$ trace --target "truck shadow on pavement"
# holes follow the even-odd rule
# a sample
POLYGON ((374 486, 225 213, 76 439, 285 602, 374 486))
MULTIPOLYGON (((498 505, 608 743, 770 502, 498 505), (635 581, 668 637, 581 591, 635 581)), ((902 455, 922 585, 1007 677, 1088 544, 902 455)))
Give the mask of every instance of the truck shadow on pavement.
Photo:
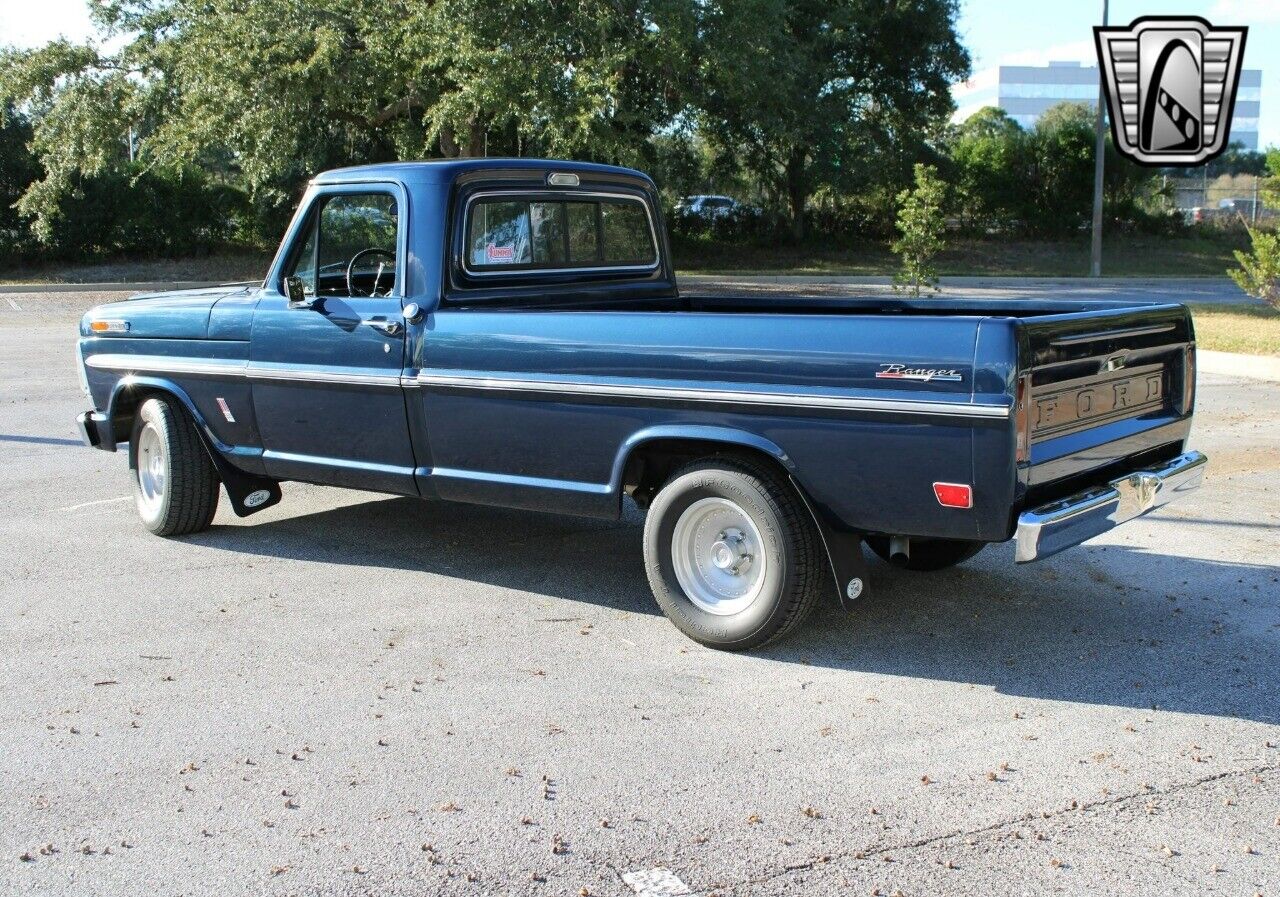
MULTIPOLYGON (((967 683, 1012 696, 1202 714, 1280 724, 1280 567, 1152 554, 1126 545, 1084 546, 1032 566, 1015 566, 1008 544, 993 546, 959 568, 930 574, 905 572, 869 556, 870 592, 845 611, 833 598, 790 638, 757 652, 757 657, 833 670, 967 683)), ((241 526, 218 526, 189 540, 212 548, 281 558, 434 573, 645 615, 660 614, 649 590, 641 557, 642 516, 632 507, 621 521, 602 521, 413 499, 380 499, 241 526)), ((670 639, 684 639, 673 627, 670 639)))
POLYGON ((1156 554, 1125 546, 1083 546, 1035 565, 1015 566, 1011 544, 992 546, 959 568, 932 574, 904 572, 876 559, 869 560, 871 588, 865 603, 847 612, 820 612, 802 634, 766 654, 782 659, 800 659, 827 667, 970 683, 1002 694, 1139 709, 1156 709, 1280 723, 1280 569, 1269 565, 1234 563, 1156 554))

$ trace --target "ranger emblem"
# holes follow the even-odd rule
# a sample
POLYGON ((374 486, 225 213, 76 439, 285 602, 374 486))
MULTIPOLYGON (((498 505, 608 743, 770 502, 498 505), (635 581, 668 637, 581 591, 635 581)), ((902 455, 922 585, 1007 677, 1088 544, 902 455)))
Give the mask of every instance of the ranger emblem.
POLYGON ((913 368, 901 363, 885 363, 880 365, 880 370, 875 373, 875 379, 896 379, 911 380, 927 382, 935 380, 939 381, 958 382, 962 381, 962 375, 955 369, 913 368))

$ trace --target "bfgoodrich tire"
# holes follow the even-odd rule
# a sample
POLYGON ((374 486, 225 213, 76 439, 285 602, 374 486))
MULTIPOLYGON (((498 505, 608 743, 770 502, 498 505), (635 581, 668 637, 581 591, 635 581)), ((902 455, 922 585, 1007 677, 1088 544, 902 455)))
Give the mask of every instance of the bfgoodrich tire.
POLYGON ((215 514, 219 497, 219 483, 215 469, 192 420, 181 405, 168 398, 154 397, 145 400, 136 413, 130 445, 130 464, 138 513, 147 529, 160 536, 178 536, 202 531, 209 526, 215 514))
POLYGON ((866 544, 882 559, 908 570, 923 572, 937 571, 957 565, 973 557, 985 547, 986 543, 977 541, 938 539, 911 539, 910 544, 909 558, 903 562, 891 561, 888 537, 870 536, 865 539, 866 544))
POLYGON ((788 482, 766 467, 747 460, 715 458, 694 462, 678 470, 657 495, 648 510, 644 534, 644 558, 649 582, 662 611, 681 632, 702 644, 724 650, 749 650, 790 633, 810 614, 828 578, 818 535, 803 502, 788 482))

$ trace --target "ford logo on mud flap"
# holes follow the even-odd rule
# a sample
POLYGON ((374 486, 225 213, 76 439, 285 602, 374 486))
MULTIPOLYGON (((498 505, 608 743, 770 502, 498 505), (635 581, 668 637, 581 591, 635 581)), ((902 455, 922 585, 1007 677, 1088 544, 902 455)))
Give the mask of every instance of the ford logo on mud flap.
POLYGON ((271 497, 271 493, 267 490, 256 490, 245 497, 243 503, 246 508, 256 508, 266 503, 271 497))

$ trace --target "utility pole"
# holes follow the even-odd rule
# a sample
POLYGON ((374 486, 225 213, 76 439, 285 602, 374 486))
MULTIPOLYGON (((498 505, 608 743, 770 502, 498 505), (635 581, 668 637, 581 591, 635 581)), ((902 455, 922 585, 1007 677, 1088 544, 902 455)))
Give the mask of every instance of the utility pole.
MULTIPOLYGON (((1090 276, 1101 277, 1102 249, 1103 200, 1106 94, 1101 63, 1099 61, 1099 88, 1095 123, 1096 137, 1092 231, 1090 276)), ((1109 0, 1103 0, 1102 24, 1104 28, 1108 23, 1109 0)))

